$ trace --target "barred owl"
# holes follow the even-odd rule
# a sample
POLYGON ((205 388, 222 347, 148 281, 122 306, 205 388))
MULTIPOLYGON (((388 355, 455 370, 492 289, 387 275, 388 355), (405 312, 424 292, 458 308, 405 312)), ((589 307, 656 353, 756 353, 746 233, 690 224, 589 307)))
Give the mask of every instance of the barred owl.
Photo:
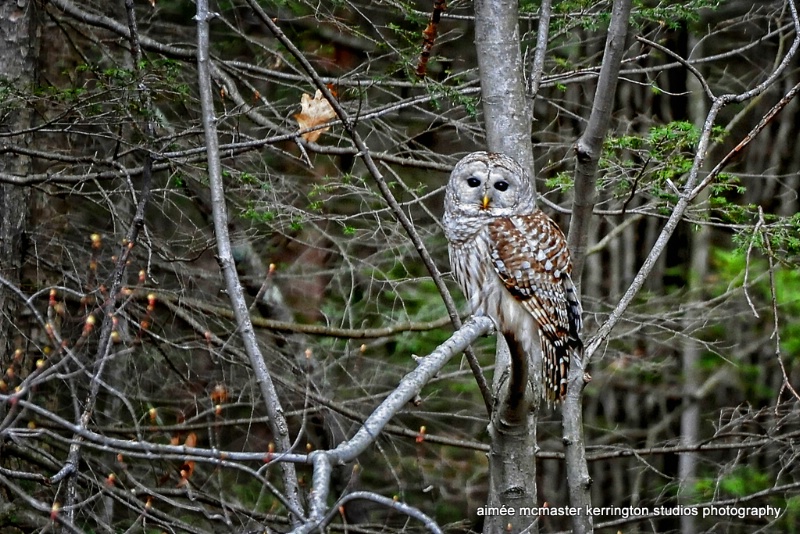
POLYGON ((542 353, 541 381, 543 398, 548 402, 561 401, 566 393, 567 375, 572 354, 583 350, 579 335, 582 325, 582 308, 570 275, 572 266, 564 235, 554 221, 536 207, 531 183, 523 169, 513 159, 497 153, 474 152, 457 162, 446 189, 444 223, 452 270, 474 313, 491 317, 508 343, 513 363, 525 365, 530 357, 533 362, 537 341, 542 353))

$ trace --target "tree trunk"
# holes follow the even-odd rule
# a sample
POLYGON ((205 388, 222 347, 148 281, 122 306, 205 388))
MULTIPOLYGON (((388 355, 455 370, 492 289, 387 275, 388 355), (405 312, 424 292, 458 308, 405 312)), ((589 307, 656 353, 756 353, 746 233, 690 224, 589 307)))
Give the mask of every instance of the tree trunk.
MULTIPOLYGON (((528 376, 514 377, 519 379, 509 380, 510 360, 508 348, 502 336, 498 335, 496 366, 493 387, 494 404, 489 427, 491 450, 489 455, 490 473, 489 507, 502 510, 498 513, 489 513, 485 519, 483 531, 489 533, 508 531, 537 533, 536 516, 519 512, 525 508, 534 508, 537 504, 535 452, 536 448, 536 412, 532 410, 533 396, 530 388, 522 392, 509 392, 509 383, 522 384, 525 388, 529 382, 528 376), (511 397, 523 398, 524 407, 505 402, 511 397)), ((479 0, 475 4, 476 25, 475 36, 488 150, 503 153, 517 160, 533 180, 534 172, 531 139, 531 114, 525 94, 518 22, 518 5, 516 1, 479 0)), ((526 374, 541 365, 541 355, 535 355, 525 370, 526 374)))
MULTIPOLYGON (((8 84, 11 90, 11 110, 4 118, 3 133, 26 130, 31 126, 32 115, 23 98, 17 99, 14 95, 27 91, 32 86, 35 54, 33 43, 32 25, 34 7, 31 2, 24 0, 0 3, 0 78, 3 84, 8 84)), ((30 188, 6 183, 0 183, 0 276, 12 284, 19 285, 25 245, 25 234, 29 210, 30 188)), ((0 354, 9 355, 14 353, 14 331, 17 303, 5 285, 0 284, 0 324, 6 325, 0 331, 0 354)), ((31 165, 30 158, 7 152, 0 157, 0 175, 11 175, 22 176, 29 172, 31 165)), ((26 146, 30 139, 30 134, 6 138, 6 142, 26 146)), ((3 369, 10 362, 2 361, 3 369)))
POLYGON ((481 94, 488 150, 503 153, 515 159, 528 173, 531 178, 535 177, 531 137, 531 111, 526 97, 518 20, 518 3, 514 0, 480 0, 475 2, 475 41, 481 84, 481 94))
MULTIPOLYGON (((631 0, 615 0, 599 78, 592 110, 586 130, 575 145, 577 159, 575 175, 575 195, 568 239, 574 266, 573 279, 580 289, 581 275, 585 261, 590 223, 597 196, 596 175, 603 142, 611 123, 611 116, 614 105, 621 61, 627 49, 625 45, 631 12, 631 0)), ((586 362, 579 353, 570 364, 567 394, 562 407, 563 437, 565 453, 570 506, 584 511, 591 503, 590 489, 592 484, 587 465, 583 424, 583 389, 586 384, 586 362)), ((576 514, 572 519, 573 532, 580 534, 593 532, 593 518, 585 514, 576 514)))
MULTIPOLYGON (((687 306, 688 311, 685 320, 685 327, 688 331, 684 339, 681 361, 683 381, 683 407, 680 420, 680 434, 681 444, 688 447, 697 445, 700 438, 700 407, 697 395, 701 382, 698 372, 698 366, 702 352, 702 346, 690 332, 704 320, 704 311, 699 307, 687 306)), ((710 227, 700 225, 690 237, 690 259, 689 288, 692 295, 701 290, 708 271, 708 263, 710 243, 710 227)), ((691 504, 693 498, 692 489, 697 474, 698 458, 697 453, 681 453, 678 459, 678 474, 680 483, 678 495, 679 504, 691 504)), ((700 128, 707 111, 704 94, 699 82, 691 73, 687 73, 687 89, 693 97, 689 105, 690 120, 700 128)), ((689 534, 697 531, 697 520, 692 516, 688 514, 680 516, 681 534, 689 534)), ((697 53, 702 53, 702 43, 690 43, 689 48, 697 53)), ((702 203, 708 200, 708 190, 698 194, 697 202, 702 203)), ((704 295, 697 293, 695 298, 703 301, 704 295)))

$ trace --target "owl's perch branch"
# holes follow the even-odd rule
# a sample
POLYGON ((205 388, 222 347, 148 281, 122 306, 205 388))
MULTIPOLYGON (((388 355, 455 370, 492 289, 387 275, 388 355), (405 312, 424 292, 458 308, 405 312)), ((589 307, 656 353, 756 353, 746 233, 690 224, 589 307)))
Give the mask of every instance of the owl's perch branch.
POLYGON ((313 486, 309 496, 309 511, 308 520, 299 528, 295 529, 294 534, 313 532, 324 526, 325 522, 332 467, 352 461, 377 439, 392 417, 420 392, 422 388, 436 375, 451 358, 461 353, 473 342, 481 336, 491 333, 494 328, 494 322, 486 316, 470 318, 446 341, 427 356, 419 360, 418 366, 406 375, 392 392, 371 414, 352 438, 339 444, 335 449, 326 451, 316 451, 309 456, 313 467, 313 486))

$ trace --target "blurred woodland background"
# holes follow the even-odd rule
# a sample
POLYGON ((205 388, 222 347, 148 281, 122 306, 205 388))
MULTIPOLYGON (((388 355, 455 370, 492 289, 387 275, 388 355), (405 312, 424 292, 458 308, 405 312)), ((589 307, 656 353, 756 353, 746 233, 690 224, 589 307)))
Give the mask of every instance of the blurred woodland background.
MULTIPOLYGON (((0 476, 1 532, 284 532, 291 527, 273 434, 219 268, 197 79, 195 2, 173 0, 42 0, 4 3, 0 10, 0 476), (182 445, 210 451, 208 455, 179 453, 182 445)), ((210 64, 232 250, 258 342, 288 424, 293 453, 329 449, 350 436, 404 375, 454 331, 441 297, 410 236, 301 62, 268 29, 257 10, 262 9, 310 63, 347 113, 462 310, 465 303, 450 274, 441 220, 444 185, 452 165, 467 152, 485 148, 472 2, 453 0, 445 6, 424 78, 416 73, 434 2, 335 0, 219 0, 212 5, 210 64)), ((796 532, 800 523, 800 398, 790 385, 800 386, 800 147, 797 143, 800 103, 789 91, 800 81, 800 64, 794 57, 761 95, 726 105, 717 116, 701 179, 767 116, 766 125, 694 199, 645 284, 591 361, 583 411, 593 506, 778 506, 780 517, 599 516, 594 525, 601 532, 796 532)), ((582 286, 587 340, 597 331, 627 289, 679 199, 713 94, 741 93, 763 82, 798 45, 794 0, 635 0, 609 133, 604 142, 582 286)), ((365 489, 410 504, 434 519, 447 532, 480 531, 487 494, 487 412, 469 367, 457 356, 395 417, 357 462, 336 467, 331 481, 336 494, 365 489)), ((612 1, 549 0, 549 38, 539 87, 531 90, 536 184, 541 208, 569 228, 576 141, 590 116, 612 1)), ((567 506, 560 413, 557 408, 539 415, 538 502, 567 506)), ((407 516, 370 500, 350 501, 329 524, 332 531, 389 532, 422 528, 407 516)), ((520 0, 519 28, 526 73, 530 69, 543 6, 539 0, 520 0)), ((474 344, 485 373, 492 375, 493 337, 474 344)), ((567 517, 542 517, 537 527, 545 533, 571 528, 567 517)), ((297 463, 300 493, 309 489, 311 468, 297 463)))

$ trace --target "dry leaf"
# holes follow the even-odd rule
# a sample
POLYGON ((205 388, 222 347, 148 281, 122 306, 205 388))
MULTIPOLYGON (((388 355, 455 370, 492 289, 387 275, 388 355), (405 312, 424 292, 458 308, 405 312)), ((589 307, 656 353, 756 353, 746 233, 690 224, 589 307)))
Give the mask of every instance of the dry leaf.
MULTIPOLYGON (((301 98, 301 112, 293 116, 297 121, 301 130, 315 127, 328 122, 337 117, 329 102, 325 99, 320 90, 317 90, 313 98, 308 94, 303 94, 301 98)), ((327 127, 301 134, 301 137, 308 142, 316 142, 321 135, 330 128, 327 127)))
POLYGON ((216 384, 212 390, 210 394, 211 399, 212 403, 216 405, 221 404, 227 401, 228 397, 228 391, 224 384, 216 384))

